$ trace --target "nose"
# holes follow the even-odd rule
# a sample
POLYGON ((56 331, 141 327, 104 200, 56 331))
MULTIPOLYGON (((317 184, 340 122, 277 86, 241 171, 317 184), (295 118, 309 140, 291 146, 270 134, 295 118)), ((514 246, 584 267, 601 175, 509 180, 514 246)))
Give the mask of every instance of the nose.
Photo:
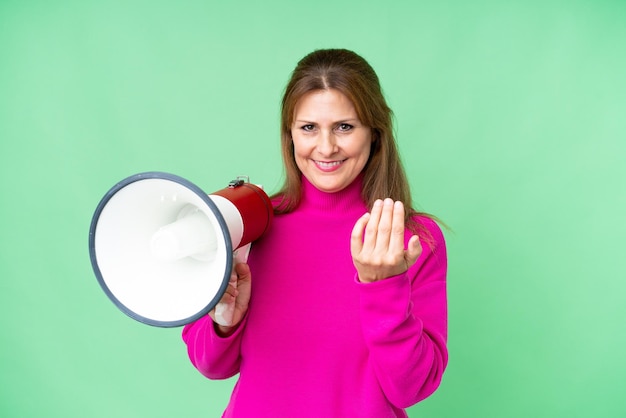
POLYGON ((316 146, 317 151, 323 156, 327 157, 331 156, 337 152, 337 145, 336 140, 332 132, 326 130, 322 130, 319 135, 316 146))

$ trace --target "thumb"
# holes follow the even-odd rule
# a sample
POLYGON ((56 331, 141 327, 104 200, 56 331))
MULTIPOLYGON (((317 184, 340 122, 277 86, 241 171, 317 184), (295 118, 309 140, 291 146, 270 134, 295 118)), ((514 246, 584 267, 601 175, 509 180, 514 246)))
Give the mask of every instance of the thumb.
POLYGON ((407 263, 407 268, 410 268, 418 259, 422 252, 422 247, 418 235, 413 235, 410 239, 408 243, 407 249, 405 252, 405 259, 407 263))

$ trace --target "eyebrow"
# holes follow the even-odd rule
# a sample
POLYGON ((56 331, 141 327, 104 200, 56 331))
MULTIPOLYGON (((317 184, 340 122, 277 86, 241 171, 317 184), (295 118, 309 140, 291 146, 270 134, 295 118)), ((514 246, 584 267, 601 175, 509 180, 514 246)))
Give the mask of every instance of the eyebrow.
MULTIPOLYGON (((362 124, 362 122, 357 118, 348 118, 344 119, 341 119, 333 122, 333 124, 350 123, 354 124, 357 123, 362 124)), ((312 124, 316 124, 318 123, 311 120, 305 119, 297 119, 293 121, 295 122, 293 123, 303 123, 312 124)))

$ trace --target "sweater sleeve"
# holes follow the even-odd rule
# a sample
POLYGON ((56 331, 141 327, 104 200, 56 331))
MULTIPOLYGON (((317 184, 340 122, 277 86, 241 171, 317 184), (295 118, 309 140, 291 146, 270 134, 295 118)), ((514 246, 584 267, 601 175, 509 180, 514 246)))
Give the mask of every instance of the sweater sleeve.
POLYGON ((187 351, 191 362, 197 370, 209 379, 225 379, 233 376, 238 373, 241 359, 240 353, 243 330, 247 321, 247 316, 245 316, 234 333, 226 337, 222 337, 216 334, 214 321, 207 315, 198 320, 185 326, 182 332, 182 337, 187 346, 187 351))
POLYGON ((373 283, 357 283, 360 289, 360 304, 363 333, 370 353, 370 364, 387 399, 398 408, 406 408, 424 399, 433 393, 439 385, 448 360, 447 344, 447 307, 446 284, 447 261, 445 244, 442 232, 434 221, 422 220, 432 235, 434 243, 429 245, 422 241, 423 251, 417 261, 406 273, 373 283))

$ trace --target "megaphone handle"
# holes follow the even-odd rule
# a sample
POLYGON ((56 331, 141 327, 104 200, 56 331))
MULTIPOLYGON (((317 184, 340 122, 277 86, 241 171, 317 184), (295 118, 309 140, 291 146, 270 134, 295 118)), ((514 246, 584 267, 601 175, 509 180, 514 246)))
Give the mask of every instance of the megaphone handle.
MULTIPOLYGON (((218 325, 227 326, 233 326, 233 319, 235 304, 235 300, 231 303, 219 302, 215 308, 215 321, 218 325)), ((247 262, 248 255, 251 247, 251 243, 246 244, 246 245, 235 250, 233 254, 233 270, 230 277, 229 286, 237 287, 237 276, 234 270, 236 263, 243 263, 247 262)))

